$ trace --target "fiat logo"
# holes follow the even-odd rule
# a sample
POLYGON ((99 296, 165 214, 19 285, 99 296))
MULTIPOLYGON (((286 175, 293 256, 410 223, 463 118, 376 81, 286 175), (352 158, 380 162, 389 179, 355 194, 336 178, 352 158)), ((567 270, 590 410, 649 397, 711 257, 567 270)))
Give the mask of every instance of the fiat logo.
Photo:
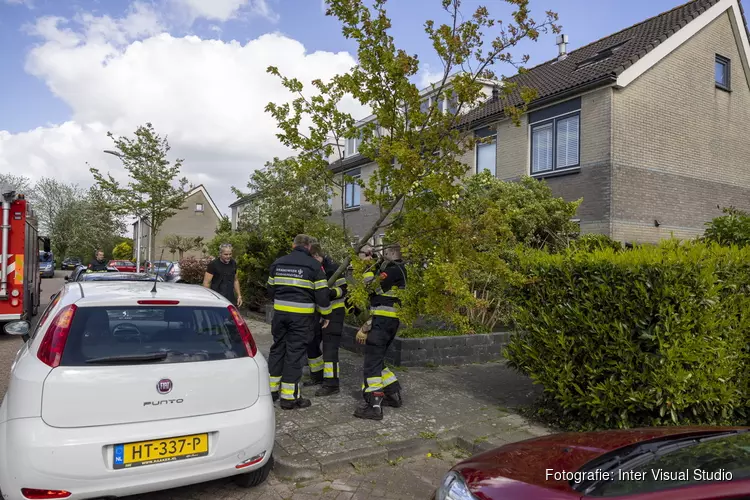
POLYGON ((161 394, 167 394, 172 391, 173 386, 173 382, 169 379, 161 379, 157 384, 156 389, 157 387, 157 392, 161 394))

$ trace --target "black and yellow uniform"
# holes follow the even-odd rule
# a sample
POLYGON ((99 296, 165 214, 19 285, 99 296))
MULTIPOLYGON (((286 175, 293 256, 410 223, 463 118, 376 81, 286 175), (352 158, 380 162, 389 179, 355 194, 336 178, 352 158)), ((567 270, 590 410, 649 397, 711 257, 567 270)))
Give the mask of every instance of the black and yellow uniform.
POLYGON ((362 418, 382 419, 380 405, 397 407, 401 406, 400 385, 395 375, 384 364, 386 352, 395 338, 399 325, 399 321, 396 309, 400 302, 395 293, 397 289, 405 289, 407 281, 407 275, 405 267, 401 259, 386 264, 379 274, 380 283, 378 288, 370 297, 370 313, 372 320, 372 325, 366 339, 364 362, 364 376, 363 393, 366 405, 357 410, 355 416, 362 418))
POLYGON ((105 260, 101 261, 93 260, 88 266, 86 273, 95 272, 105 272, 108 270, 107 261, 105 260))
POLYGON ((300 381, 302 374, 303 361, 316 319, 316 312, 325 317, 329 316, 331 312, 329 292, 325 275, 320 265, 304 247, 296 247, 289 255, 277 259, 269 268, 268 295, 274 305, 274 315, 272 323, 272 333, 274 342, 271 348, 268 361, 271 389, 275 399, 280 394, 282 408, 287 409, 309 406, 310 402, 301 398, 300 381))
MULTIPOLYGON (((323 387, 317 391, 315 395, 322 396, 338 393, 339 383, 339 351, 346 312, 347 279, 340 276, 330 288, 330 295, 332 311, 328 326, 322 330, 323 356, 323 387)), ((326 275, 330 279, 338 268, 337 264, 327 257, 323 263, 326 275)))
MULTIPOLYGON (((319 320, 315 322, 315 332, 307 350, 308 354, 308 365, 310 372, 310 380, 302 385, 309 386, 321 384, 328 387, 339 387, 338 370, 338 354, 346 311, 346 302, 347 280, 343 277, 338 279, 330 288, 330 296, 332 312, 328 318, 329 324, 324 330, 319 320)), ((322 263, 322 267, 328 280, 330 279, 339 266, 326 255, 322 263)), ((318 391, 316 395, 327 395, 325 391, 318 391)))

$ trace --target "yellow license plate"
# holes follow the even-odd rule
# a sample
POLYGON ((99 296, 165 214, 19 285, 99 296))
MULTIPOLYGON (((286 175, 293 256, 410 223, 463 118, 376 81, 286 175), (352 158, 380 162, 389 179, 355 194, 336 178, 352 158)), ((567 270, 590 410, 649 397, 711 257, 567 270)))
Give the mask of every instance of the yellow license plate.
POLYGON ((193 458, 204 456, 208 455, 208 434, 198 434, 171 438, 115 445, 113 453, 113 469, 120 469, 193 458))

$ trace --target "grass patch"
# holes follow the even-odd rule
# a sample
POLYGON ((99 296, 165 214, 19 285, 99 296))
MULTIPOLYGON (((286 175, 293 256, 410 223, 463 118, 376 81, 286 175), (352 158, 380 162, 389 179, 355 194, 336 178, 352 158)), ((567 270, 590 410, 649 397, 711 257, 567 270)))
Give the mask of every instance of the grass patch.
POLYGON ((489 436, 481 436, 479 437, 478 437, 473 440, 473 444, 477 445, 488 440, 489 436))
POLYGON ((398 457, 397 459, 393 460, 388 460, 388 463, 389 465, 394 467, 399 465, 404 459, 404 457, 398 457))
POLYGON ((419 433, 420 438, 425 439, 435 439, 437 438, 437 434, 433 432, 425 431, 423 431, 419 433))

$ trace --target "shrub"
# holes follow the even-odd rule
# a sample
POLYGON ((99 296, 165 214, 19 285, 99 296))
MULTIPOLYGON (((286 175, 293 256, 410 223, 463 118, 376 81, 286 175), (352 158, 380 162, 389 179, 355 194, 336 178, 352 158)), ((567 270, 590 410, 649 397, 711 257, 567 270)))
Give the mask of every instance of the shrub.
POLYGON ((750 214, 731 207, 723 209, 724 215, 716 218, 706 224, 707 228, 704 236, 706 240, 716 242, 723 245, 733 245, 746 246, 750 244, 750 214))
POLYGON ((608 235, 592 233, 583 235, 571 241, 569 248, 576 251, 590 252, 609 248, 615 251, 619 251, 623 250, 623 245, 619 242, 612 239, 608 235))
POLYGON ((179 261, 180 271, 180 276, 184 282, 192 284, 201 284, 203 281, 207 266, 213 260, 210 258, 197 259, 193 257, 189 257, 179 261))
POLYGON ((556 417, 574 422, 579 429, 675 424, 726 424, 746 421, 750 375, 750 313, 750 248, 726 247, 704 242, 680 243, 670 241, 621 253, 609 248, 590 253, 574 252, 553 255, 530 251, 519 257, 520 268, 528 277, 524 285, 515 287, 512 295, 517 308, 514 314, 520 334, 512 339, 505 353, 511 365, 544 387, 545 395, 561 413, 556 417))

